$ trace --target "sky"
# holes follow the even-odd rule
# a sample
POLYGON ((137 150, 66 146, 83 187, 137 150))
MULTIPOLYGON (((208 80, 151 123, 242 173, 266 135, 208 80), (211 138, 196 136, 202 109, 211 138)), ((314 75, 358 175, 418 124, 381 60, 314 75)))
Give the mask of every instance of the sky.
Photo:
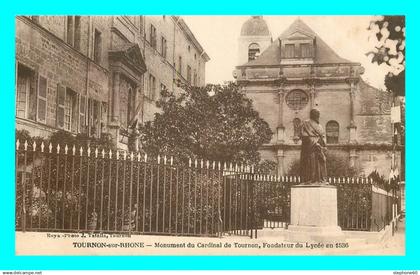
MULTIPOLYGON (((361 77, 368 83, 377 88, 384 89, 384 78, 389 69, 385 64, 380 66, 371 63, 369 58, 365 54, 373 49, 377 41, 375 37, 371 32, 367 30, 373 17, 369 16, 300 16, 301 19, 311 28, 340 56, 354 62, 360 62, 365 69, 365 73, 361 77)), ((250 16, 182 16, 187 24, 190 28, 211 59, 206 65, 206 83, 220 83, 233 80, 232 72, 237 64, 238 52, 237 54, 239 36, 242 25, 250 16)), ((298 16, 264 16, 274 41, 298 16)))

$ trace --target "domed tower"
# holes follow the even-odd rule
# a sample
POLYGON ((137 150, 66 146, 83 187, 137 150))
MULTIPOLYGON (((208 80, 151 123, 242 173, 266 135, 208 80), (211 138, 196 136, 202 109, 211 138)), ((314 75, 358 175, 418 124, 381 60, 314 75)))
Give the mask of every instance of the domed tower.
POLYGON ((263 52, 267 47, 271 45, 272 41, 271 33, 266 22, 262 16, 252 16, 242 25, 241 32, 238 43, 238 65, 242 65, 248 62, 257 58, 259 54, 263 52))

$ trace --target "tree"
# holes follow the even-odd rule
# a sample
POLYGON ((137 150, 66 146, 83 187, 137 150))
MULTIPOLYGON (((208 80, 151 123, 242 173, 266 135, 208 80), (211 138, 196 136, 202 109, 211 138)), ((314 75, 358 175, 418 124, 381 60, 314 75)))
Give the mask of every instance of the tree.
MULTIPOLYGON (((372 55, 372 63, 377 62, 379 66, 384 63, 389 67, 389 72, 385 77, 385 86, 387 90, 393 94, 394 98, 400 96, 405 97, 405 16, 382 16, 376 20, 372 21, 368 29, 376 35, 377 43, 373 51, 368 52, 367 55, 372 55)), ((402 112, 401 123, 393 124, 399 134, 403 145, 405 138, 405 101, 401 99, 399 104, 402 112)), ((402 179, 405 177, 405 146, 402 146, 401 155, 401 163, 402 179)))
POLYGON ((405 96, 405 16, 383 16, 373 21, 372 21, 368 29, 376 36, 377 42, 373 50, 365 54, 368 56, 373 56, 371 62, 380 65, 384 63, 391 69, 385 78, 385 87, 396 96, 405 96))
POLYGON ((163 112, 155 114, 154 120, 146 123, 140 127, 142 149, 151 155, 164 154, 174 156, 178 161, 186 162, 189 157, 214 161, 256 164, 260 161, 258 150, 261 145, 270 141, 273 134, 268 125, 253 108, 251 99, 247 98, 237 85, 233 83, 223 85, 208 85, 204 87, 197 87, 187 88, 180 96, 164 90, 157 104, 163 112))

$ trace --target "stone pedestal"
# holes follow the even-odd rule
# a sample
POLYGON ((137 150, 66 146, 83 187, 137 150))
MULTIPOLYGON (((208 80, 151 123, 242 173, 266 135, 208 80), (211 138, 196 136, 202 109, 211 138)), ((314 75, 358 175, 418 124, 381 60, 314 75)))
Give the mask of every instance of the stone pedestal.
POLYGON ((328 242, 344 241, 344 235, 338 225, 337 208, 337 190, 335 186, 323 184, 313 184, 311 185, 299 185, 291 187, 291 223, 288 227, 288 231, 286 237, 286 241, 297 242, 328 242))

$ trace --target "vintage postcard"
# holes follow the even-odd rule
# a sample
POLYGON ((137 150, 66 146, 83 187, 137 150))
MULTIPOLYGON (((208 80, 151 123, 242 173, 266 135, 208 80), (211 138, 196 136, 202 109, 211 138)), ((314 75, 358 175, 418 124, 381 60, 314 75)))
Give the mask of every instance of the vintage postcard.
POLYGON ((16 255, 405 255, 405 16, 158 16, 87 16, 70 15, 66 16, 16 16, 16 84, 15 88, 16 110, 16 255))

